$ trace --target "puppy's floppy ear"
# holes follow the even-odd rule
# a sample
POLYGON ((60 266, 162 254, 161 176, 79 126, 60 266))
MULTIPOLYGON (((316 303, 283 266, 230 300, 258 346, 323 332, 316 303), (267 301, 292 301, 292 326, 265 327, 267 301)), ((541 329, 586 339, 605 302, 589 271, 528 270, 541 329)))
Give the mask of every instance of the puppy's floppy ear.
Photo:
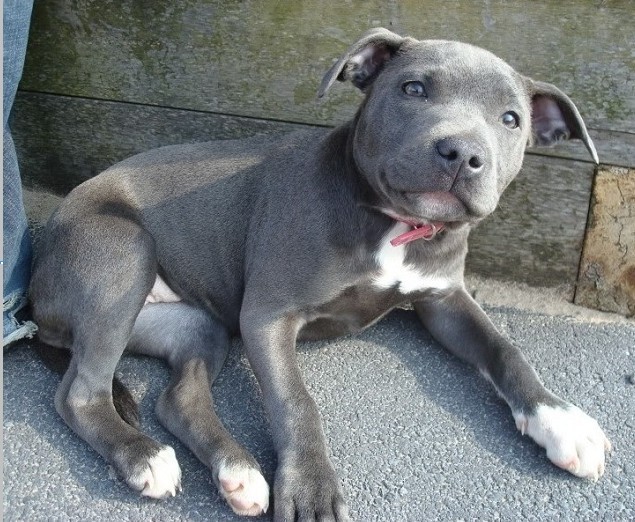
POLYGON ((529 90, 531 99, 533 144, 539 146, 551 146, 562 140, 569 139, 581 139, 597 165, 599 161, 596 150, 587 130, 583 120, 577 108, 568 96, 551 84, 528 79, 529 90))
POLYGON ((362 90, 372 83, 385 64, 406 41, 414 42, 409 38, 405 38, 383 28, 376 28, 369 31, 357 42, 351 46, 348 50, 331 68, 324 77, 318 91, 318 97, 322 98, 336 80, 343 81, 349 80, 357 87, 362 90))

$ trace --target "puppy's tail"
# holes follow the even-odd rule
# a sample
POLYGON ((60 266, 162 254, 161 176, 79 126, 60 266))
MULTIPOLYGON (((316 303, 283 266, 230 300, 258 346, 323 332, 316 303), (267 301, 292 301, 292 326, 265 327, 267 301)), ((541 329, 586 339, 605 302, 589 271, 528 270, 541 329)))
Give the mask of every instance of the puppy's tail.
MULTIPOLYGON (((114 376, 112 384, 112 392, 114 405, 117 412, 125 422, 134 427, 139 429, 140 424, 138 407, 131 393, 118 378, 114 376)), ((68 368, 72 357, 70 350, 54 347, 43 342, 37 338, 32 342, 36 352, 46 366, 53 371, 59 374, 64 374, 68 368)))

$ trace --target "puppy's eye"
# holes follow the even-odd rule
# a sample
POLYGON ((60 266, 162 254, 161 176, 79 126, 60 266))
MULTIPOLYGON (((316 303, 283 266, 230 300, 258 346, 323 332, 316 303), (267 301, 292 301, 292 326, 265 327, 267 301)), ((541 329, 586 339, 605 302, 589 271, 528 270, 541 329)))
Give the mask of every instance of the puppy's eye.
POLYGON ((402 87, 403 92, 409 96, 422 97, 428 97, 424 86, 422 82, 418 81, 409 81, 404 83, 402 87))
POLYGON ((503 124, 507 127, 511 129, 516 129, 519 125, 519 116, 513 111, 508 111, 502 115, 501 120, 503 124))

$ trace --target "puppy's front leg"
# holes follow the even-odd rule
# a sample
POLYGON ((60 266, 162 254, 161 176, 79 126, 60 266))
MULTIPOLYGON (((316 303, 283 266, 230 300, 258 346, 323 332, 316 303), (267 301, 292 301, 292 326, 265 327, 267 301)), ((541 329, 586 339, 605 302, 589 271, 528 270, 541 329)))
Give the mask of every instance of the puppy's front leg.
POLYGON ((262 390, 265 407, 270 420, 278 462, 274 486, 274 521, 310 520, 349 520, 337 477, 327 454, 326 442, 316 404, 310 396, 303 382, 297 361, 295 348, 297 335, 302 323, 297 317, 264 318, 261 311, 244 309, 241 314, 241 332, 249 360, 262 390))
POLYGON ((435 296, 413 304, 424 325, 436 339, 450 351, 478 368, 493 384, 509 405, 519 430, 533 438, 535 442, 546 449, 548 458, 556 465, 580 477, 598 479, 604 472, 605 450, 610 450, 610 443, 596 421, 574 406, 557 397, 543 386, 536 373, 519 350, 500 334, 478 305, 462 287, 442 296, 435 296))

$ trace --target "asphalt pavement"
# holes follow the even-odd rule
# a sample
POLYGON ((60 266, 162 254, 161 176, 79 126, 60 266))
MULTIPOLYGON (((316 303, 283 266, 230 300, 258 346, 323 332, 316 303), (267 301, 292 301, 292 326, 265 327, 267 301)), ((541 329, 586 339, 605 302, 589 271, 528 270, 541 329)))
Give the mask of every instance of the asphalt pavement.
MULTIPOLYGON (((596 483, 575 478, 550 464, 541 448, 517 431, 508 408, 477 372, 442 350, 418 324, 413 312, 398 310, 364 333, 329 342, 299 345, 299 360, 309 388, 320 409, 336 469, 340 477, 355 521, 493 520, 635 520, 635 322, 602 323, 505 307, 488 307, 490 317, 505 334, 522 347, 548 387, 596 418, 613 444, 605 476, 596 483)), ((155 438, 174 447, 183 472, 183 492, 163 502, 142 498, 117 478, 107 464, 63 423, 53 408, 53 396, 60 378, 44 367, 26 341, 11 348, 4 354, 4 521, 218 521, 239 520, 219 498, 208 470, 157 422, 152 408, 169 375, 162 361, 127 355, 120 364, 120 376, 141 403, 143 429, 155 438)), ((238 340, 227 364, 213 388, 219 414, 235 437, 254 453, 270 483, 276 461, 257 386, 238 340)))

